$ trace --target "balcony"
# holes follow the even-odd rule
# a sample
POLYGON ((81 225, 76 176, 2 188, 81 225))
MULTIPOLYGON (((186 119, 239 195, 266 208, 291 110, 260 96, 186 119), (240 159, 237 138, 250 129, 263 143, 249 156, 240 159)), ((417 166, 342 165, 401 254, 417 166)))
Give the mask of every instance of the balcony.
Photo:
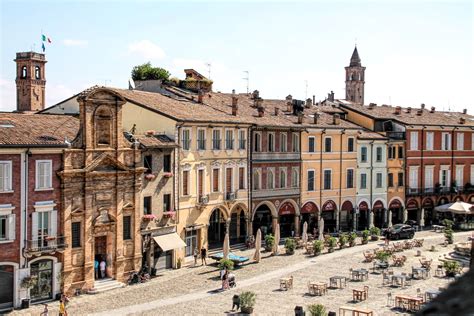
POLYGON ((40 238, 33 240, 28 240, 25 249, 26 253, 45 253, 58 251, 63 250, 67 247, 65 236, 58 236, 56 237, 50 236, 46 237, 40 238))
MULTIPOLYGON (((456 193, 454 190, 452 193, 449 187, 437 187, 435 188, 407 188, 406 192, 406 196, 428 196, 438 194, 443 194, 456 193)), ((461 187, 458 192, 462 192, 463 188, 461 187)))
POLYGON ((299 195, 300 193, 300 189, 298 188, 289 188, 281 189, 277 188, 279 189, 267 189, 253 190, 252 193, 252 197, 255 198, 278 197, 281 196, 290 196, 299 195))
POLYGON ((300 158, 300 152, 253 152, 252 155, 252 159, 255 160, 260 160, 264 161, 273 160, 299 160, 300 158))
POLYGON ((386 134, 389 139, 398 140, 405 140, 405 132, 399 132, 391 131, 387 131, 386 134))

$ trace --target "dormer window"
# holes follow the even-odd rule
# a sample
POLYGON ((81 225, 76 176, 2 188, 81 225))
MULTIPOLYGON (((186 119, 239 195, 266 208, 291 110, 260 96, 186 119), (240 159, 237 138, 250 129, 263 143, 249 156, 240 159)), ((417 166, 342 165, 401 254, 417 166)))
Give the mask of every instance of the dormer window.
POLYGON ((112 118, 112 113, 108 108, 104 107, 99 107, 96 111, 94 118, 95 118, 95 125, 96 145, 111 145, 112 118))
POLYGON ((21 78, 26 78, 27 76, 27 67, 25 66, 23 66, 21 72, 21 78))
POLYGON ((35 66, 35 77, 36 79, 40 79, 41 75, 40 77, 40 68, 39 66, 35 66))

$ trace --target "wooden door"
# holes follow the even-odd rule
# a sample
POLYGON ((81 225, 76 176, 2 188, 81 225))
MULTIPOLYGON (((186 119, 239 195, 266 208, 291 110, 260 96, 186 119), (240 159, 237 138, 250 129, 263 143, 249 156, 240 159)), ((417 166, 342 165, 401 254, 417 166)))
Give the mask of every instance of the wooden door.
POLYGON ((104 259, 107 251, 107 236, 98 236, 100 237, 95 237, 95 253, 96 257, 98 260, 97 256, 104 256, 104 259))
POLYGON ((227 168, 226 171, 226 192, 228 193, 232 192, 232 170, 231 168, 227 168))
POLYGON ((204 174, 204 170, 198 170, 198 195, 201 196, 203 195, 203 186, 204 174))

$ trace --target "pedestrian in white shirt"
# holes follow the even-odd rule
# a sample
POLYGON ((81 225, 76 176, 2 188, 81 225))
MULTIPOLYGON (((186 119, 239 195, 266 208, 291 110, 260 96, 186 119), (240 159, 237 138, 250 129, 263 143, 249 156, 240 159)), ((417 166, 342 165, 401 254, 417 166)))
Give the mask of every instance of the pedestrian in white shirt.
POLYGON ((100 263, 100 267, 101 277, 102 279, 105 278, 106 272, 106 263, 103 259, 100 263))

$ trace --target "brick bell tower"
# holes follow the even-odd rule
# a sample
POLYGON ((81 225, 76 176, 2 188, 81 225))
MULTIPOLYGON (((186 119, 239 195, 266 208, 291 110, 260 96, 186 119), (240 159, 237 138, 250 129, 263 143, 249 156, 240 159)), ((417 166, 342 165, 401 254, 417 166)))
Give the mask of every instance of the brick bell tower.
POLYGON ((345 67, 346 73, 346 95, 345 99, 362 105, 364 104, 364 95, 365 75, 365 71, 366 67, 362 67, 360 58, 356 47, 355 47, 348 67, 345 67))
POLYGON ((16 54, 16 59, 15 59, 17 71, 16 81, 17 95, 17 111, 21 112, 30 111, 38 111, 44 109, 45 105, 45 87, 46 83, 45 76, 45 65, 47 61, 45 59, 45 54, 30 52, 20 52, 16 54))

